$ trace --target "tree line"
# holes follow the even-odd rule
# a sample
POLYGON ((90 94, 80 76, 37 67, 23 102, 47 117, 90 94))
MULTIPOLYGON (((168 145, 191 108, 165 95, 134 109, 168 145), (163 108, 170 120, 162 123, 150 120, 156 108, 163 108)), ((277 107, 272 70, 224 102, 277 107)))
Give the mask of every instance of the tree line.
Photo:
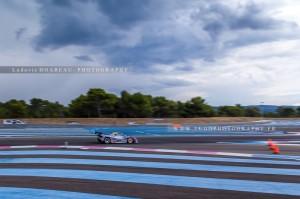
POLYGON ((171 100, 162 96, 156 97, 149 95, 145 95, 139 92, 131 94, 126 91, 122 91, 119 97, 112 93, 108 93, 104 90, 99 88, 94 88, 89 90, 86 94, 80 96, 72 100, 68 106, 64 106, 58 102, 52 102, 38 98, 33 98, 27 103, 23 100, 19 100, 13 99, 3 103, 0 101, 0 118, 64 118, 68 117, 73 118, 96 118, 100 117, 107 118, 177 118, 214 117, 259 117, 263 115, 265 117, 300 117, 300 108, 296 109, 285 107, 279 107, 276 113, 263 113, 256 107, 244 107, 238 104, 234 106, 222 106, 215 108, 207 104, 205 100, 201 97, 194 97, 184 102, 171 100))

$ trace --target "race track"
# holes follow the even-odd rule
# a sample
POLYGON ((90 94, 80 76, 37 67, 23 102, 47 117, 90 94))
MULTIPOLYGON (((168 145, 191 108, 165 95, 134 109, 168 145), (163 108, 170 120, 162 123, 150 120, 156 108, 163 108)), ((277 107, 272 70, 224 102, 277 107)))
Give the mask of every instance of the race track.
MULTIPOLYGON (((295 198, 300 197, 300 134, 252 134, 204 135, 150 136, 144 135, 138 136, 140 144, 113 144, 109 145, 99 144, 91 134, 76 136, 71 131, 63 132, 62 136, 57 132, 65 130, 63 128, 57 129, 55 136, 49 136, 49 132, 45 127, 45 131, 36 131, 35 135, 25 136, 29 129, 0 129, 0 192, 1 198, 137 198, 295 198), (270 138, 280 147, 280 154, 273 154, 266 145, 270 138)), ((83 133, 79 128, 75 133, 83 133)), ((297 127, 292 130, 297 132, 297 127)))

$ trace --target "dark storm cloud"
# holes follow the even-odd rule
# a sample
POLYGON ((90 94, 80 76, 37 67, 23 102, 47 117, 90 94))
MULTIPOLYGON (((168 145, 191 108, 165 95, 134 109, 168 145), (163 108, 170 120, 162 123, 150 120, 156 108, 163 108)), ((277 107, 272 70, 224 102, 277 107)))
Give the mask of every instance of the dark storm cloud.
MULTIPOLYGON (((275 20, 268 16, 256 5, 252 3, 245 6, 246 7, 239 8, 239 12, 237 12, 233 10, 230 15, 226 17, 227 22, 229 25, 231 29, 251 29, 255 30, 264 29, 272 29, 277 28, 281 26, 282 22, 275 20), (232 18, 233 20, 229 19, 232 18)), ((228 10, 229 9, 224 9, 223 16, 228 10)))
MULTIPOLYGON (((50 0, 53 5, 65 7, 70 7, 71 5, 71 1, 69 0, 50 0)), ((43 0, 40 0, 41 3, 43 0)))
MULTIPOLYGON (((289 23, 273 19, 272 17, 268 16, 264 10, 253 3, 249 3, 243 6, 239 6, 235 8, 220 4, 213 3, 204 10, 202 8, 198 13, 193 15, 193 19, 201 21, 203 24, 203 29, 209 33, 212 38, 216 40, 225 32, 231 31, 248 30, 253 32, 266 30, 264 31, 279 29, 283 26, 290 25, 291 29, 294 24, 289 23)), ((248 43, 255 43, 263 39, 257 38, 260 35, 256 35, 256 38, 251 37, 245 39, 248 39, 248 43)), ((233 39, 235 40, 244 39, 243 36, 233 39)))
POLYGON ((159 72, 159 70, 153 71, 147 67, 151 66, 154 63, 167 64, 171 64, 178 61, 182 60, 182 55, 187 55, 191 56, 196 53, 200 49, 199 45, 196 50, 196 46, 194 51, 192 51, 192 47, 185 51, 184 46, 181 42, 173 41, 172 42, 170 38, 165 40, 161 39, 156 41, 152 41, 148 43, 142 43, 137 45, 133 47, 110 47, 107 51, 111 59, 112 65, 121 65, 123 64, 131 66, 136 66, 136 72, 140 71, 141 72, 148 68, 148 72, 152 71, 153 72, 159 72))
MULTIPOLYGON (((199 1, 189 0, 185 1, 169 0, 160 1, 154 0, 108 0, 69 1, 53 0, 39 1, 42 30, 36 37, 34 41, 36 50, 55 49, 71 45, 95 47, 99 52, 106 54, 109 64, 135 67, 137 71, 149 70, 150 66, 154 64, 170 64, 190 59, 200 59, 211 61, 220 56, 230 48, 283 38, 287 36, 278 32, 282 28, 292 28, 291 24, 276 20, 266 14, 266 9, 250 2, 238 5, 225 4, 220 1, 199 1), (188 26, 178 19, 183 15, 189 19, 188 26), (229 35, 229 39, 222 38, 224 34, 229 35), (272 32, 272 36, 268 36, 273 29, 277 32, 272 32), (132 43, 133 38, 137 40, 132 43), (195 29, 197 33, 192 33, 195 29)), ((186 67, 191 71, 194 67, 186 67)))
POLYGON ((81 61, 92 62, 94 61, 90 56, 86 55, 82 55, 78 56, 75 56, 73 57, 81 61))
POLYGON ((157 84, 159 84, 159 87, 168 87, 166 88, 170 87, 174 87, 189 86, 193 85, 193 83, 185 80, 173 78, 156 78, 154 79, 157 84))
POLYGON ((194 67, 189 65, 183 65, 175 67, 177 69, 175 70, 181 71, 190 72, 194 70, 194 67))
POLYGON ((112 23, 117 25, 123 28, 127 28, 130 27, 143 20, 145 20, 149 17, 153 17, 151 15, 151 11, 155 8, 151 2, 155 2, 152 0, 128 0, 130 1, 110 0, 108 1, 106 0, 95 1, 98 3, 100 11, 101 11, 107 15, 110 19, 112 23))
POLYGON ((36 50, 41 51, 46 48, 54 49, 59 48, 70 45, 75 45, 82 46, 93 45, 100 46, 105 44, 120 37, 118 32, 111 31, 112 27, 107 23, 105 18, 96 17, 92 23, 88 18, 89 10, 86 9, 80 9, 80 6, 84 6, 84 3, 80 1, 63 1, 64 3, 60 1, 45 1, 39 1, 40 5, 41 21, 42 29, 39 35, 34 40, 36 50))
POLYGON ((26 31, 28 29, 24 27, 19 28, 16 32, 15 30, 16 39, 19 40, 26 31))
POLYGON ((204 24, 204 30, 215 32, 220 32, 227 29, 251 29, 255 30, 262 29, 268 29, 278 27, 281 23, 278 21, 274 20, 263 13, 263 10, 254 4, 252 3, 244 6, 241 6, 237 8, 234 8, 223 5, 217 4, 211 4, 204 12, 200 12, 194 15, 195 19, 207 19, 203 20, 204 24))

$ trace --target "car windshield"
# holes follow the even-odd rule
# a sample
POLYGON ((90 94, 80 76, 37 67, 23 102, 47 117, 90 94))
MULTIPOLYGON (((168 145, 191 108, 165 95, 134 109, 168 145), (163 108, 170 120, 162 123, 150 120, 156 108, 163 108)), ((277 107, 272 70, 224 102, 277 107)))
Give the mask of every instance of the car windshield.
POLYGON ((117 136, 124 136, 124 134, 117 132, 115 132, 110 135, 117 136))

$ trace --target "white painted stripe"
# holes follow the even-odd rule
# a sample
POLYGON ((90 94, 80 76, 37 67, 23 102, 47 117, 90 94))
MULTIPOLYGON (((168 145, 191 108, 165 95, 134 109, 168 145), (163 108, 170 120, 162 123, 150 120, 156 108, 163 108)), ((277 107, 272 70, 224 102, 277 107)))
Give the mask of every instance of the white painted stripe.
POLYGON ((106 147, 102 149, 115 150, 135 150, 133 148, 123 147, 106 147))
POLYGON ((252 157, 252 154, 239 153, 235 153, 221 152, 217 152, 217 155, 232 156, 247 157, 252 157))
POLYGON ((277 145, 282 146, 300 146, 300 144, 292 144, 294 143, 288 144, 282 144, 278 143, 280 144, 277 143, 277 145))
MULTIPOLYGON (((286 141, 284 142, 293 143, 300 143, 300 140, 296 141, 286 141)), ((279 140, 279 142, 280 142, 280 141, 279 140)))
MULTIPOLYGON (((223 162, 227 162, 250 163, 266 164, 289 165, 296 165, 300 166, 300 162, 296 161, 267 160, 255 159, 256 158, 260 158, 265 156, 257 156, 253 158, 228 158, 214 157, 198 156, 200 155, 195 156, 191 156, 183 154, 184 155, 169 155, 154 153, 149 154, 139 153, 112 152, 102 152, 97 151, 97 152, 73 150, 10 150, 6 150, 4 151, 0 151, 0 156, 15 155, 61 155, 86 156, 109 157, 118 157, 141 158, 150 158, 163 159, 166 161, 167 159, 182 160, 191 160, 204 161, 223 162)), ((4 159, 2 158, 0 161, 4 159)))
MULTIPOLYGON (((160 152, 179 153, 194 154, 198 154, 197 152, 199 152, 199 154, 213 155, 229 156, 248 157, 258 157, 261 155, 265 158, 287 159, 289 159, 299 160, 300 156, 288 156, 272 155, 256 154, 238 153, 224 152, 204 151, 196 151, 182 150, 162 149, 157 149, 145 148, 146 150, 145 151, 156 152, 160 152)), ((143 151, 139 147, 138 149, 125 147, 101 147, 97 148, 93 146, 73 146, 67 145, 69 146, 61 145, 57 145, 56 148, 67 148, 71 149, 100 150, 114 150, 135 151, 143 151)), ((24 146, 0 146, 0 150, 3 149, 13 149, 32 148, 40 148, 47 149, 47 144, 44 148, 43 145, 26 145, 24 146)), ((48 148, 52 149, 55 146, 49 146, 48 148)))
MULTIPOLYGON (((271 168, 258 167, 236 166, 217 165, 199 164, 172 163, 143 161, 106 160, 101 159, 96 160, 86 159, 79 159, 57 158, 0 158, 0 165, 5 164, 29 164, 27 163, 34 164, 71 164, 94 165, 101 166, 103 165, 108 166, 131 167, 146 168, 167 169, 171 169, 201 171, 227 172, 242 173, 262 174, 281 175, 300 176, 300 169, 271 168)), ((226 162, 231 162, 230 160, 226 162)))
POLYGON ((61 148, 68 148, 73 149, 71 148, 79 149, 83 147, 81 146, 74 146, 66 145, 62 145, 58 147, 61 148))
POLYGON ((188 153, 188 151, 184 150, 179 150, 165 149, 156 149, 152 151, 159 152, 163 152, 178 153, 188 153))
POLYGON ((28 145, 24 146, 10 146, 10 148, 35 148, 38 146, 36 145, 28 145))

